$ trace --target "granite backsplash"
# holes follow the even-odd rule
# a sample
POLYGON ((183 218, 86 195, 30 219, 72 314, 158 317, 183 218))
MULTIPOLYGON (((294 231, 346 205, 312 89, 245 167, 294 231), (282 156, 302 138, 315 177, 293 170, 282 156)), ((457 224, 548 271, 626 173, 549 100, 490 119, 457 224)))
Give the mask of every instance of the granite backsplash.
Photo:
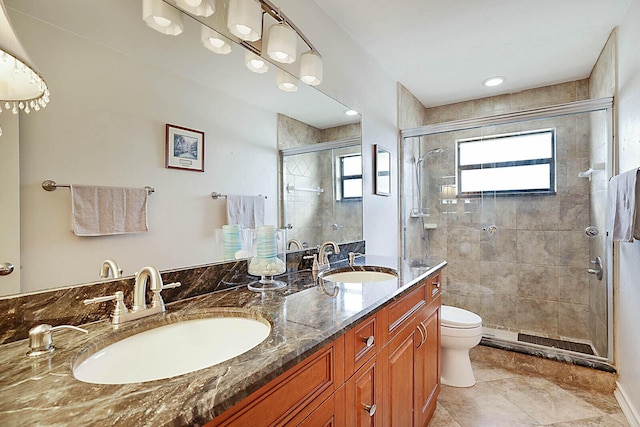
MULTIPOLYGON (((16 295, 0 299, 0 340, 0 345, 28 338, 29 328, 44 323, 55 325, 79 325, 107 319, 114 308, 112 301, 85 306, 83 300, 101 296, 112 295, 119 290, 124 292, 127 308, 132 306, 134 278, 128 278, 88 283, 34 293, 16 295)), ((238 260, 160 272, 165 284, 178 281, 182 283, 180 287, 165 290, 161 293, 166 304, 173 302, 209 293, 227 290, 246 285, 257 278, 247 273, 247 260, 238 260)), ((287 273, 311 269, 313 260, 303 258, 317 252, 317 248, 300 251, 287 253, 287 273)), ((338 245, 341 253, 328 256, 333 263, 345 260, 349 252, 365 254, 365 241, 356 241, 338 245)), ((151 293, 147 292, 147 303, 151 302, 151 293)))

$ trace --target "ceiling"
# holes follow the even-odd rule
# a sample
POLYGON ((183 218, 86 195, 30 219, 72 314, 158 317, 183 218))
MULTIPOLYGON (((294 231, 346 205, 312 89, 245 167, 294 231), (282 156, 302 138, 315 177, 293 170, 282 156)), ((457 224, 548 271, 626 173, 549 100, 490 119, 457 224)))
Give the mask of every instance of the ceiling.
POLYGON ((426 106, 436 106, 550 85, 588 77, 610 33, 622 20, 631 0, 402 0, 394 2, 378 0, 315 0, 360 46, 376 59, 391 77, 402 84, 426 106), (482 85, 483 80, 495 76, 504 76, 507 80, 500 87, 488 88, 482 85))

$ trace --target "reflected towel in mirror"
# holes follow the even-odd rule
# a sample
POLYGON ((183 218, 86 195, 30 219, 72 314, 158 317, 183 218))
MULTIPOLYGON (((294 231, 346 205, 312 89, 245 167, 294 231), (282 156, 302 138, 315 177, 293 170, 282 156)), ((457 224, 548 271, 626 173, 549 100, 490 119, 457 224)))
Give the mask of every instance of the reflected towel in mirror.
POLYGON ((74 234, 81 236, 101 236, 144 232, 148 231, 147 216, 147 204, 148 190, 144 188, 133 188, 77 185, 71 184, 72 204, 72 221, 74 234))
POLYGON ((237 224, 244 228, 248 228, 253 229, 264 224, 264 220, 265 200, 263 196, 255 196, 227 195, 227 224, 237 224))

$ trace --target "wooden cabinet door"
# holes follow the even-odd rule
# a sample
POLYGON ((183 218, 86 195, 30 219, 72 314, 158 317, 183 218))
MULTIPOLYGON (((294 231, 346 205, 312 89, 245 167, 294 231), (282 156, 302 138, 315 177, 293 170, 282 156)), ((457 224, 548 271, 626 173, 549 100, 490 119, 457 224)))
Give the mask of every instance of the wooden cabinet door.
POLYGON ((411 322, 399 332, 391 341, 388 346, 387 358, 386 363, 388 377, 386 382, 387 394, 385 403, 386 417, 389 426, 394 427, 407 427, 413 425, 413 410, 414 402, 412 398, 414 391, 414 322, 411 322))
POLYGON ((294 421, 287 424, 287 426, 306 427, 338 427, 339 425, 336 420, 335 407, 335 396, 331 395, 317 408, 307 417, 301 422, 294 421))
POLYGON ((414 335, 416 339, 415 356, 415 366, 414 423, 415 427, 426 426, 436 407, 436 399, 439 391, 440 365, 439 355, 440 339, 440 324, 439 320, 440 308, 438 305, 436 309, 422 310, 416 323, 417 331, 414 335))
POLYGON ((346 425, 352 427, 367 427, 382 426, 383 416, 383 372, 377 356, 365 363, 347 382, 346 387, 346 425))

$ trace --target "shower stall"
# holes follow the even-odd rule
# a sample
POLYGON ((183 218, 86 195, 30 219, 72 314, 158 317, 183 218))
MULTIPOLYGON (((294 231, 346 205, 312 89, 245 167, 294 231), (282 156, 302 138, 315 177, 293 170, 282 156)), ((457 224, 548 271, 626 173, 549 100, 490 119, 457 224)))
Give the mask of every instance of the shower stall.
POLYGON ((582 101, 514 113, 440 123, 402 130, 403 150, 401 165, 403 236, 403 257, 417 267, 428 263, 428 257, 442 258, 448 262, 443 283, 443 303, 472 311, 483 317, 484 342, 494 342, 537 350, 605 363, 613 361, 611 266, 611 244, 606 231, 607 184, 612 170, 611 98, 582 101))

